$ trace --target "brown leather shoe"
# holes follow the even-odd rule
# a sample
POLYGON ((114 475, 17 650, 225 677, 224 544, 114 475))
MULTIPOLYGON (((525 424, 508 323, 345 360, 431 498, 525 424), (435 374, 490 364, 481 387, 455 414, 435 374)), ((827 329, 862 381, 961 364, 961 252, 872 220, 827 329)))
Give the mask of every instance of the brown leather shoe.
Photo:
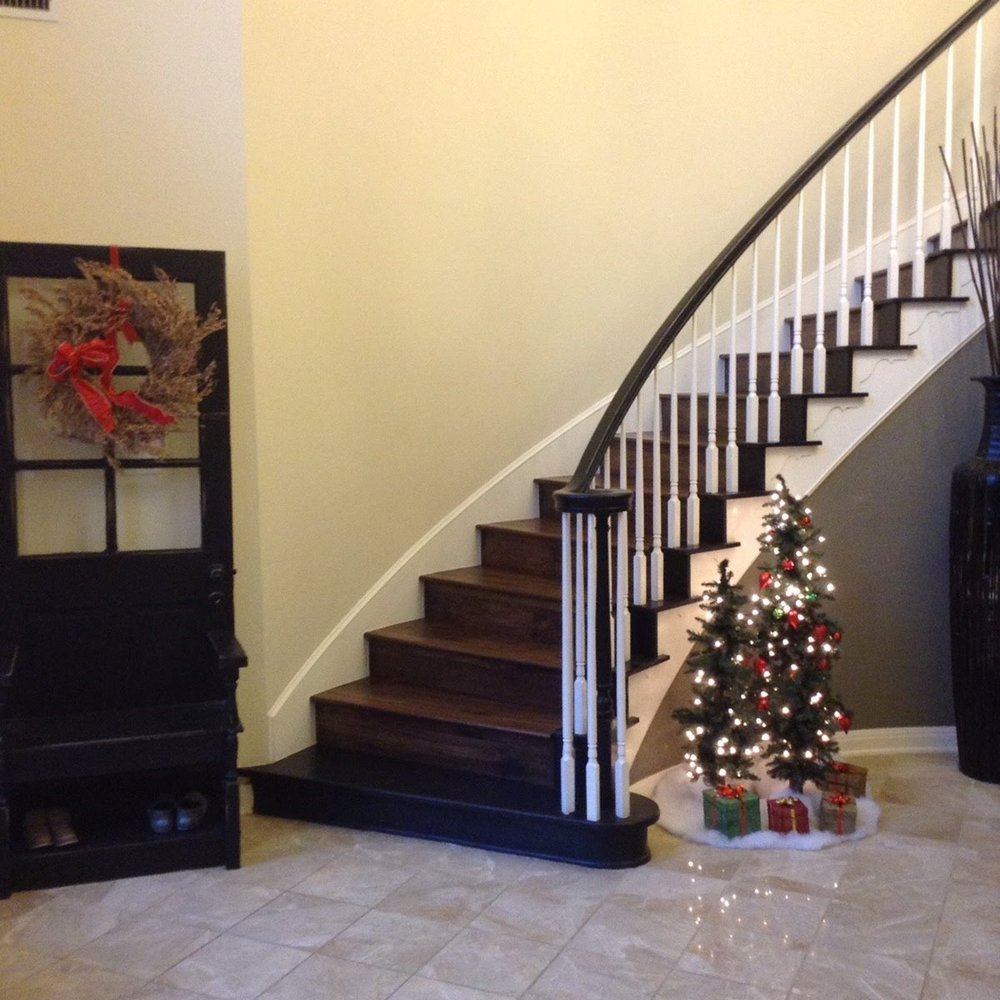
POLYGON ((54 845, 58 847, 64 847, 78 843, 79 839, 71 824, 69 810, 62 807, 52 807, 45 812, 54 845))

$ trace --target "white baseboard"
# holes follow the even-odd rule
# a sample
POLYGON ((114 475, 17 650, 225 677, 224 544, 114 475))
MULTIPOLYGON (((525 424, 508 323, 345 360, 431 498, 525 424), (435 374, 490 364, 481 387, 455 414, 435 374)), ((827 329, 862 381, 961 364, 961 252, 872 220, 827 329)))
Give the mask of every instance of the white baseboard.
MULTIPOLYGON (((839 748, 838 756, 842 759, 851 759, 855 757, 894 754, 943 753, 958 753, 955 726, 902 727, 856 730, 837 738, 839 748)), ((632 792, 650 797, 664 772, 660 771, 631 785, 632 792)))
POLYGON ((855 730, 838 738, 841 757, 887 754, 926 753, 957 753, 956 731, 954 726, 903 727, 855 730))

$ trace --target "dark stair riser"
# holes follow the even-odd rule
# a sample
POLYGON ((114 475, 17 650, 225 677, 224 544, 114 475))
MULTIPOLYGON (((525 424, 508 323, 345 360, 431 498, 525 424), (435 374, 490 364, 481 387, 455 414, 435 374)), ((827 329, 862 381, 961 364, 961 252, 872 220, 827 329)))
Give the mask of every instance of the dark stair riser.
POLYGON ((372 760, 359 755, 347 756, 333 765, 321 763, 329 757, 313 748, 271 765, 247 769, 254 791, 254 806, 256 813, 418 837, 601 868, 637 867, 650 859, 646 832, 659 816, 654 802, 632 794, 629 819, 619 820, 608 814, 601 823, 590 823, 577 814, 564 816, 553 806, 541 807, 535 794, 513 797, 493 790, 488 779, 480 779, 475 794, 461 794, 468 775, 445 776, 438 791, 428 791, 419 785, 409 790, 405 777, 396 777, 392 771, 364 776, 372 760), (352 779, 360 771, 361 781, 352 779))
POLYGON ((473 630, 479 630, 492 636, 504 635, 557 645, 561 642, 561 606, 558 598, 551 599, 507 592, 497 589, 465 585, 431 577, 423 579, 425 616, 429 621, 462 625, 473 630))
MULTIPOLYGON (((833 348, 826 351, 826 392, 837 395, 851 394, 853 390, 853 356, 851 348, 833 348)), ((759 353, 757 357, 756 390, 758 397, 769 397, 771 389, 771 357, 769 353, 759 353)), ((791 356, 787 352, 779 355, 778 390, 780 395, 785 396, 791 393, 791 356)), ((738 393, 745 394, 749 392, 749 359, 747 355, 738 355, 736 362, 736 381, 738 393)), ((813 356, 806 351, 803 360, 803 387, 812 386, 813 374, 813 356)), ((723 360, 728 380, 729 355, 724 355, 723 360)))
POLYGON ((434 689, 495 699, 511 704, 523 704, 536 707, 550 707, 559 703, 561 692, 561 673, 557 664, 529 664, 482 655, 478 656, 427 648, 415 642, 394 641, 370 632, 368 642, 370 676, 373 681, 403 682, 434 689))
MULTIPOLYGON (((782 398, 780 428, 782 442, 791 443, 804 442, 807 438, 808 395, 787 395, 782 398)), ((729 421, 728 396, 719 394, 716 403, 716 445, 724 455, 728 442, 729 421)), ((680 395, 678 402, 678 435, 680 441, 686 441, 690 434, 690 395, 680 395)), ((741 396, 737 399, 736 412, 736 444, 746 441, 747 409, 746 396, 741 396)), ((697 407, 699 439, 706 442, 708 434, 708 396, 699 396, 697 407)), ((758 440, 766 440, 768 407, 767 394, 759 395, 757 405, 758 429, 758 440)), ((668 433, 670 425, 670 400, 665 396, 661 402, 664 436, 668 433)), ((806 391, 811 390, 811 385, 806 385, 806 391)))
POLYGON ((314 702, 317 744, 327 749, 359 752, 388 757, 416 765, 456 768, 463 771, 553 788, 556 783, 556 743, 552 735, 505 731, 469 724, 379 712, 364 706, 318 700, 314 702))
POLYGON ((525 573, 530 575, 556 579, 561 579, 562 544, 560 535, 540 531, 532 533, 526 530, 513 530, 503 525, 483 525, 479 527, 481 560, 483 566, 525 573))

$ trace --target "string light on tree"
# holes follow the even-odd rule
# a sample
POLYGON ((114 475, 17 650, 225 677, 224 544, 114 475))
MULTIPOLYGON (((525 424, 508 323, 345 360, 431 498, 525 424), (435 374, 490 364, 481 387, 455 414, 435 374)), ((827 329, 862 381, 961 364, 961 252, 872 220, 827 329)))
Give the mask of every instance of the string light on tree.
POLYGON ((709 788, 758 777, 750 770, 759 753, 764 730, 758 719, 761 677, 755 667, 756 659, 750 652, 752 618, 741 610, 748 600, 734 583, 726 560, 720 564, 718 579, 707 585, 701 603, 700 632, 688 632, 695 646, 685 669, 693 675, 692 707, 679 708, 672 714, 682 727, 688 744, 685 754, 691 781, 702 780, 709 788))
POLYGON ((757 600, 752 600, 751 619, 756 629, 755 659, 766 664, 759 671, 767 686, 760 692, 757 705, 759 713, 766 713, 771 739, 764 751, 770 776, 788 781, 792 791, 801 792, 805 781, 818 779, 831 763, 837 750, 836 733, 850 730, 851 714, 830 691, 830 663, 840 655, 841 628, 825 613, 824 602, 833 591, 833 584, 825 580, 827 573, 812 545, 821 538, 812 521, 812 511, 790 492, 783 478, 779 476, 759 541, 767 563, 759 567, 757 600))

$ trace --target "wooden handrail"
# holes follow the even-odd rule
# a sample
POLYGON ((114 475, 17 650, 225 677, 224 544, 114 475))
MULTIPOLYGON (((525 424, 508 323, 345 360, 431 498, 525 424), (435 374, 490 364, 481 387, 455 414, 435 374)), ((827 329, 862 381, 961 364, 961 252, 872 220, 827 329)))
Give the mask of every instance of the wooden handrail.
POLYGON ((631 368, 609 405, 585 448, 569 484, 560 493, 578 495, 587 493, 607 450, 640 390, 663 355, 713 289, 757 239, 798 194, 838 152, 908 85, 956 40, 981 18, 999 0, 980 0, 892 79, 795 172, 791 177, 743 227, 695 282, 663 322, 631 368))

